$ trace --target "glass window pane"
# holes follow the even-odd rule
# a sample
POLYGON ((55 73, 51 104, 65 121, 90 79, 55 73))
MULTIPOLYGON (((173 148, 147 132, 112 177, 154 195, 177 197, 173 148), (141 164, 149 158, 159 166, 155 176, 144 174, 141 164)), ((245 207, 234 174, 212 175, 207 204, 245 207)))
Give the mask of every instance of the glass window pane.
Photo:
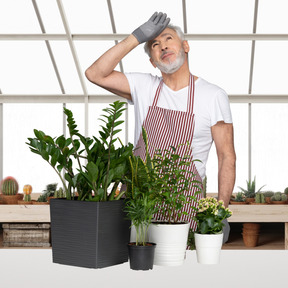
POLYGON ((253 28, 254 1, 248 0, 241 1, 221 0, 202 0, 200 1, 186 1, 187 9, 187 25, 188 33, 251 33, 253 28))
MULTIPOLYGON (((116 44, 112 41, 76 41, 75 44, 82 70, 86 83, 89 94, 112 94, 107 91, 92 83, 86 78, 84 74, 86 69, 95 61, 105 52, 113 46, 116 44)), ((120 71, 119 65, 118 67, 117 65, 116 70, 120 71)))
POLYGON ((256 189, 261 187, 262 185, 266 185, 263 190, 283 191, 288 186, 287 179, 288 169, 286 163, 288 156, 287 144, 288 142, 288 104, 253 104, 252 107, 252 177, 256 176, 256 189))
POLYGON ((64 89, 66 94, 79 94, 83 93, 79 77, 78 76, 76 66, 74 61, 72 55, 68 42, 64 41, 50 41, 50 43, 56 63, 64 89))
POLYGON ((259 1, 258 13, 257 26, 257 33, 282 33, 287 34, 288 21, 287 12, 288 8, 288 4, 287 0, 277 0, 269 1, 259 1))
MULTIPOLYGON (((234 192, 239 191, 238 186, 242 186, 246 181, 248 177, 248 104, 239 104, 231 103, 230 105, 233 119, 234 133, 234 143, 237 160, 236 163, 236 179, 234 188, 234 192)), ((218 192, 218 160, 216 151, 215 144, 213 143, 208 159, 206 168, 207 182, 207 192, 213 193, 218 192)))
POLYGON ((63 25, 60 13, 58 7, 57 3, 56 1, 38 0, 37 1, 38 8, 40 12, 40 13, 45 29, 46 33, 65 33, 64 25, 63 25))
POLYGON ((53 93, 57 94, 61 93, 53 67, 44 41, 2 41, 0 47, 0 71, 1 87, 2 93, 17 94, 25 94, 29 93, 33 94, 40 93, 46 94, 53 93))
POLYGON ((14 0, 13 1, 9 0, 1 0, 0 3, 0 33, 41 33, 40 27, 38 23, 37 18, 33 6, 32 1, 14 0))
POLYGON ((91 34, 100 33, 112 33, 112 29, 108 10, 107 1, 103 0, 86 0, 76 1, 66 0, 62 0, 68 23, 72 34, 83 33, 93 33, 91 34))
POLYGON ((117 33, 130 33, 149 19, 155 11, 161 12, 160 11, 167 13, 168 16, 173 24, 179 26, 183 29, 183 22, 182 1, 152 0, 139 1, 131 0, 111 0, 112 7, 115 20, 116 28, 117 33))
POLYGON ((272 42, 264 41, 257 41, 255 51, 255 61, 253 81, 252 93, 256 94, 260 93, 267 94, 271 93, 280 94, 287 94, 288 88, 288 83, 287 79, 288 71, 288 41, 276 41, 272 42))
POLYGON ((31 184, 33 188, 33 192, 40 192, 45 189, 46 185, 50 183, 61 183, 56 173, 47 162, 38 155, 31 152, 28 145, 26 143, 28 137, 34 138, 34 129, 40 130, 53 137, 62 135, 62 104, 3 104, 3 111, 4 137, 3 158, 4 167, 3 170, 3 176, 14 176, 19 182, 20 192, 22 192, 23 186, 26 184, 31 184))
POLYGON ((193 74, 203 78, 208 81, 214 83, 224 89, 229 94, 248 93, 249 73, 250 64, 251 44, 252 43, 239 41, 234 42, 222 41, 190 41, 189 43, 190 47, 189 58, 190 69, 193 74))

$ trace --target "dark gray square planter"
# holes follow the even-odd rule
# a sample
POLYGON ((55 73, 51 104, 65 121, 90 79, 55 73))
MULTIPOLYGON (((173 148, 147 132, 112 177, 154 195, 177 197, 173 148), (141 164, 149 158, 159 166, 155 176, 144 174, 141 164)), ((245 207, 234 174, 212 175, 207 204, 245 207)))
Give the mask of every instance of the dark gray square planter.
POLYGON ((130 240, 130 222, 123 211, 124 200, 101 202, 94 202, 59 199, 51 199, 50 203, 51 225, 51 235, 53 262, 56 263, 81 267, 94 268, 102 268, 123 263, 128 261, 128 252, 127 245, 130 240))

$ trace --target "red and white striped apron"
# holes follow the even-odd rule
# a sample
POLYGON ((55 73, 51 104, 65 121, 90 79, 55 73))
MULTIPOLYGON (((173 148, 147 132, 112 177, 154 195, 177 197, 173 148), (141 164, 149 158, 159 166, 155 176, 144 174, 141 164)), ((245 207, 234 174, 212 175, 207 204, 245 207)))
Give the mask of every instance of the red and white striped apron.
MULTIPOLYGON (((152 106, 150 106, 145 120, 144 121, 143 125, 146 130, 148 138, 148 149, 151 159, 155 153, 155 149, 161 149, 162 152, 172 146, 176 147, 180 144, 185 144, 188 140, 191 145, 193 139, 195 124, 195 118, 193 113, 194 99, 194 77, 190 73, 187 103, 187 112, 173 110, 157 107, 158 100, 163 86, 163 80, 160 82, 156 92, 152 106)), ((196 226, 196 222, 192 218, 194 217, 195 213, 191 207, 199 205, 193 201, 185 205, 182 209, 189 214, 187 215, 182 215, 180 221, 186 221, 190 222, 190 228, 195 232, 196 226)), ((136 149, 135 154, 140 156, 145 162, 146 154, 142 133, 141 134, 136 146, 139 149, 136 149)), ((193 162, 187 169, 194 173, 195 175, 194 179, 202 182, 202 180, 193 162)), ((176 151, 181 157, 190 153, 191 158, 192 160, 192 148, 188 152, 184 145, 176 151)), ((191 196, 196 195, 195 196, 198 201, 201 197, 201 193, 195 195, 196 189, 198 188, 192 187, 188 194, 191 196)), ((165 221, 164 217, 159 213, 159 214, 154 215, 154 220, 165 221)))

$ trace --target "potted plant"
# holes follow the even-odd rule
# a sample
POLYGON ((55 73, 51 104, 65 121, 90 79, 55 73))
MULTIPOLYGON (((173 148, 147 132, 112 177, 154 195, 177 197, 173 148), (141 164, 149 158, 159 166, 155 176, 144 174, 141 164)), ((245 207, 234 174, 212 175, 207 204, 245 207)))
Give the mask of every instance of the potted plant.
POLYGON ((24 185, 23 189, 24 199, 22 200, 18 200, 18 204, 32 204, 31 196, 32 190, 32 186, 29 184, 25 184, 27 185, 24 185))
POLYGON ((287 195, 285 193, 279 192, 275 192, 273 196, 272 196, 270 200, 271 200, 271 204, 286 204, 287 202, 287 195))
POLYGON ((216 201, 218 200, 212 197, 207 197, 199 200, 198 210, 196 214, 195 218, 197 222, 197 228, 195 234, 195 242, 197 258, 198 263, 203 264, 215 264, 219 263, 220 253, 223 241, 223 220, 228 218, 232 215, 232 211, 228 208, 225 208, 224 204, 222 200, 216 201))
POLYGON ((147 241, 147 234, 148 228, 151 223, 154 214, 158 211, 155 194, 156 185, 155 177, 157 177, 148 151, 148 144, 147 135, 143 126, 142 131, 143 138, 146 148, 146 158, 145 162, 138 156, 131 155, 129 160, 130 164, 130 170, 127 179, 127 186, 125 204, 125 211, 132 224, 131 239, 133 239, 128 245, 130 268, 134 270, 146 270, 153 269, 154 255, 156 244, 147 241), (134 241, 134 232, 135 230, 135 243, 134 241))
POLYGON ((18 194, 19 186, 17 181, 14 177, 8 176, 3 179, 0 184, 0 188, 1 198, 3 202, 3 204, 18 204, 18 200, 20 200, 20 194, 18 194))
POLYGON ((246 198, 246 202, 250 203, 255 201, 255 193, 262 191, 260 190, 266 185, 264 185, 260 188, 259 188, 257 192, 255 191, 256 183, 256 178, 255 176, 253 181, 249 180, 248 182, 246 179, 247 187, 246 189, 238 186, 238 188, 240 188, 242 192, 244 192, 246 198))
POLYGON ((266 204, 265 196, 264 193, 260 192, 257 192, 255 195, 255 202, 250 203, 256 205, 261 205, 266 204))
POLYGON ((184 205, 188 206, 192 212, 196 211, 197 199, 197 194, 201 194, 200 182, 194 179, 195 175, 187 171, 187 167, 193 164, 193 162, 198 160, 192 160, 187 152, 182 158, 177 152, 177 149, 181 148, 189 149, 189 142, 163 151, 157 150, 152 160, 157 177, 156 178, 158 190, 157 195, 159 213, 164 217, 161 219, 169 219, 164 221, 153 221, 148 230, 148 240, 157 244, 155 252, 154 264, 164 266, 177 266, 183 264, 185 257, 190 223, 186 221, 182 221, 182 216, 187 215, 183 210, 184 205), (194 196, 187 196, 190 189, 194 189, 195 192, 194 196))
POLYGON ((268 204, 272 203, 271 202, 271 198, 274 194, 274 192, 272 191, 264 191, 263 193, 265 198, 265 202, 268 204))
POLYGON ((230 203, 231 205, 236 204, 236 205, 247 204, 245 200, 246 198, 245 199, 245 194, 243 192, 240 192, 236 193, 236 195, 230 198, 230 203))
POLYGON ((122 198, 124 191, 115 197, 115 193, 120 183, 124 183, 129 164, 129 157, 132 153, 133 144, 123 145, 120 141, 120 145, 117 149, 114 144, 118 139, 114 137, 122 130, 117 127, 125 121, 119 119, 125 109, 124 107, 125 102, 116 101, 103 110, 105 112, 100 119, 104 122, 99 131, 100 136, 86 137, 79 133, 72 111, 64 108, 64 112, 67 118, 67 123, 69 134, 67 139, 63 135, 53 138, 38 130, 34 130, 35 138, 28 138, 31 151, 41 156, 55 170, 61 181, 66 197, 65 199, 50 199, 51 229, 53 262, 63 264, 94 268, 100 268, 118 264, 128 261, 128 251, 127 246, 130 234, 130 221, 126 219, 123 209, 124 203, 122 198))

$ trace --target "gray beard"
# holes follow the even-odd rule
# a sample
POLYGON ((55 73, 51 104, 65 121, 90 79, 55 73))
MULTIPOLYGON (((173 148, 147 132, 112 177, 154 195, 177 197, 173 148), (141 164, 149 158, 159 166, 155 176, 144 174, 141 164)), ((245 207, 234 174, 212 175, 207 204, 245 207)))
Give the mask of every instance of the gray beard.
POLYGON ((185 53, 183 48, 181 48, 177 57, 174 62, 168 63, 163 63, 159 61, 155 62, 156 67, 162 72, 166 74, 171 74, 175 72, 182 66, 185 61, 185 53))

